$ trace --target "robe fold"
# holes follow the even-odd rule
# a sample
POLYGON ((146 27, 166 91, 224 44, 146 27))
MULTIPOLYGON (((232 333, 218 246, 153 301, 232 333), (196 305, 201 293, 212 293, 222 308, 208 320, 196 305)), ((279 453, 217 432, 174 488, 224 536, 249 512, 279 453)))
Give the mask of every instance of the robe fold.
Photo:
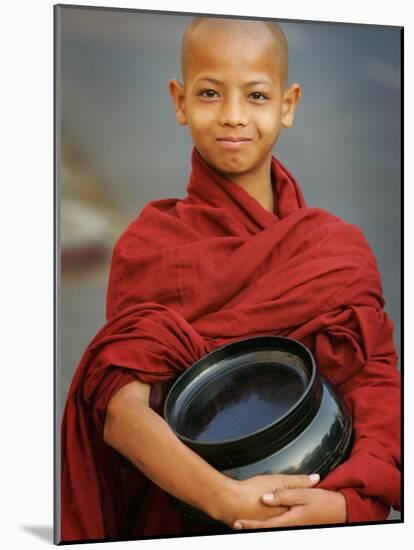
POLYGON ((263 335, 287 336, 303 342, 314 354, 319 372, 335 385, 353 415, 355 439, 350 457, 322 480, 319 487, 344 493, 349 522, 386 520, 391 506, 399 510, 400 490, 400 383, 391 320, 387 317, 376 260, 360 229, 321 209, 307 207, 297 182, 278 160, 272 158, 272 182, 276 211, 266 210, 242 188, 213 170, 194 148, 192 156, 192 170, 185 197, 156 200, 146 205, 117 241, 113 253, 107 295, 107 321, 88 346, 75 373, 68 394, 62 422, 61 499, 61 533, 63 541, 181 534, 190 529, 162 492, 102 439, 107 403, 120 388, 136 379, 151 384, 154 389, 170 382, 202 356, 220 346, 242 338, 263 335))

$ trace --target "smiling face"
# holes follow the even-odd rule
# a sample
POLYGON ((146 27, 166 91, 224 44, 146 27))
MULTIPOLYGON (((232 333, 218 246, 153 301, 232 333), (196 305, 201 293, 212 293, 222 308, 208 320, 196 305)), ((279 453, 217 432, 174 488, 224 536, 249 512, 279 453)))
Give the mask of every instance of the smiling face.
POLYGON ((177 120, 180 124, 188 124, 194 144, 205 161, 226 176, 235 181, 248 177, 270 178, 270 165, 272 150, 282 126, 287 127, 292 126, 294 110, 300 96, 300 88, 296 84, 285 90, 286 71, 283 48, 278 46, 274 35, 265 23, 253 21, 217 20, 204 19, 194 30, 183 56, 184 87, 176 80, 170 82, 170 91, 175 105, 177 120))

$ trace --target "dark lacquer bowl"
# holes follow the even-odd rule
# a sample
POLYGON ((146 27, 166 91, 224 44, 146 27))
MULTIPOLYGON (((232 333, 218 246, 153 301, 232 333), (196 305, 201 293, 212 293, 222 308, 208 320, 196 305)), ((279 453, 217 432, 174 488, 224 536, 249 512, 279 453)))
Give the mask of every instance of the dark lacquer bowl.
MULTIPOLYGON (((263 336, 240 340, 216 349, 199 360, 180 376, 168 392, 164 407, 165 419, 180 440, 225 475, 240 480, 256 475, 273 473, 296 474, 320 473, 321 479, 348 456, 352 442, 352 424, 350 415, 340 397, 329 383, 317 373, 315 361, 310 351, 298 341, 284 337, 263 336)), ((187 518, 200 522, 216 523, 201 512, 185 504, 173 499, 187 518)))

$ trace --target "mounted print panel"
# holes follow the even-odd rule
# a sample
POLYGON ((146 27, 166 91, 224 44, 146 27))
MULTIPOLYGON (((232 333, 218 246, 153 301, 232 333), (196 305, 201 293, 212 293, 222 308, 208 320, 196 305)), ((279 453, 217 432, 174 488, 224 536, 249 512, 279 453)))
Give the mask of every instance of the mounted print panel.
POLYGON ((228 534, 265 529, 328 527, 401 521, 400 443, 401 263, 401 63, 402 27, 188 14, 74 6, 55 6, 56 191, 56 233, 59 250, 55 390, 56 415, 55 454, 55 544, 228 534))

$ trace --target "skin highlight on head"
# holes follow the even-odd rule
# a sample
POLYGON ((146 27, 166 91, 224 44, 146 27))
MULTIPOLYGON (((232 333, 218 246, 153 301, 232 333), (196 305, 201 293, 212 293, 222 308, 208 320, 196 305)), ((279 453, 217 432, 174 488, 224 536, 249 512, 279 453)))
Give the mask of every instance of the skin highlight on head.
POLYGON ((300 87, 297 83, 287 87, 288 61, 287 43, 282 31, 276 23, 245 20, 198 18, 189 23, 183 38, 182 53, 183 84, 177 80, 170 80, 169 86, 175 109, 177 122, 182 125, 188 125, 193 143, 204 160, 224 176, 241 186, 267 209, 272 210, 274 206, 271 178, 271 163, 272 149, 277 140, 281 127, 287 128, 292 126, 296 106, 300 99, 300 87))
POLYGON ((222 29, 226 32, 252 35, 252 32, 256 33, 257 39, 263 39, 263 34, 267 29, 268 38, 273 41, 275 48, 275 57, 278 63, 279 69, 283 75, 284 87, 287 83, 288 73, 288 46, 286 38, 280 26, 275 22, 270 21, 236 20, 220 18, 216 19, 199 17, 192 20, 185 30, 182 41, 181 58, 181 69, 183 82, 185 82, 191 59, 192 52, 197 45, 197 42, 203 39, 204 34, 213 33, 222 29))

